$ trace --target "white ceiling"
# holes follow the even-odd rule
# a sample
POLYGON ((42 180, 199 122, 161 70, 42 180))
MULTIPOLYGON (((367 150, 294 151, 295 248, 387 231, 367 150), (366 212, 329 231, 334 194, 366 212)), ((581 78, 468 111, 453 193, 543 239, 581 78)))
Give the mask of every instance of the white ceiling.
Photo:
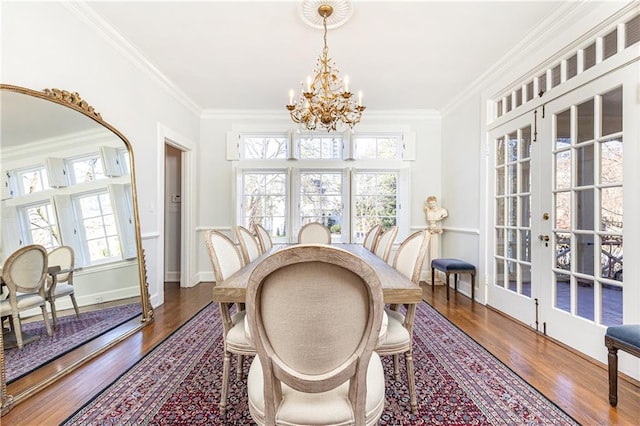
MULTIPOLYGON (((92 1, 85 4, 118 33, 200 110, 284 110, 290 88, 299 91, 301 81, 311 74, 322 48, 322 30, 312 28, 304 23, 298 13, 299 1, 146 1, 134 2, 92 1)), ((442 110, 514 47, 529 33, 552 15, 565 1, 356 1, 352 18, 341 27, 328 30, 329 53, 344 76, 349 75, 351 91, 364 91, 363 103, 371 110, 404 110, 425 109, 442 110)))

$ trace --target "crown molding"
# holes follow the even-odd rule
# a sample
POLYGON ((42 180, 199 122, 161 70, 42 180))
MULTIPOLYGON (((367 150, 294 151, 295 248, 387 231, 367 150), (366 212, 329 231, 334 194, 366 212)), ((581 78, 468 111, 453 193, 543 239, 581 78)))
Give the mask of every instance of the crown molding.
POLYGON ((139 69, 150 76, 159 86, 186 108, 196 115, 200 115, 203 108, 197 104, 181 90, 168 78, 161 72, 137 49, 132 45, 123 37, 106 21, 93 10, 88 3, 74 2, 64 2, 60 3, 85 23, 110 44, 125 57, 129 60, 139 69))
MULTIPOLYGON (((287 111, 279 110, 234 110, 204 109, 200 115, 200 119, 227 119, 231 120, 238 119, 275 120, 284 120, 291 121, 287 111)), ((442 117, 439 111, 432 109, 410 109, 406 110, 367 110, 363 115, 364 119, 372 118, 378 120, 390 119, 397 120, 438 120, 442 117)))

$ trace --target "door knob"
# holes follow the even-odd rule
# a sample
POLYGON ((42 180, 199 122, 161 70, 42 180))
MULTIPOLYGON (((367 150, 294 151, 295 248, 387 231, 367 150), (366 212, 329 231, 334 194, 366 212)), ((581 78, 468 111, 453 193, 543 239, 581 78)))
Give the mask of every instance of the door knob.
POLYGON ((549 235, 542 235, 542 234, 538 236, 538 239, 541 241, 548 242, 550 239, 549 235))

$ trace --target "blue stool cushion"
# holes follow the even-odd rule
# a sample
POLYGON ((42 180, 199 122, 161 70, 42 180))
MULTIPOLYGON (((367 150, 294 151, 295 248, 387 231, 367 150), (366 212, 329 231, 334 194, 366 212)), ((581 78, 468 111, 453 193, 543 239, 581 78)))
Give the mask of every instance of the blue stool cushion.
POLYGON ((475 271, 475 267, 471 264, 458 259, 448 258, 441 258, 439 259, 433 259, 431 263, 431 267, 444 271, 452 270, 456 270, 463 271, 461 270, 470 271, 475 271))
POLYGON ((611 326, 607 328, 606 335, 626 343, 633 346, 640 348, 640 324, 626 324, 628 325, 611 326))

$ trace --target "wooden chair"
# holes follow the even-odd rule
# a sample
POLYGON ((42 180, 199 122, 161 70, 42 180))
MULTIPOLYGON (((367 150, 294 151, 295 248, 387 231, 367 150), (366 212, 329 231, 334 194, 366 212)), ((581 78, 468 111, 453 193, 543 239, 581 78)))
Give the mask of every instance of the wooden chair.
MULTIPOLYGON (((386 338, 375 350, 382 356, 394 355, 394 378, 399 381, 399 354, 404 354, 410 398, 411 413, 417 414, 417 402, 412 352, 413 330, 416 308, 415 304, 404 305, 407 312, 403 315, 396 306, 384 310, 388 317, 388 322, 386 338)), ((420 274, 427 251, 430 235, 427 230, 414 232, 402 242, 396 253, 393 263, 394 268, 412 280, 415 284, 419 285, 420 274)))
POLYGON ((235 231, 237 238, 239 242, 243 259, 245 264, 247 264, 256 259, 261 253, 259 244, 256 238, 251 231, 246 228, 242 226, 236 226, 235 231))
POLYGON ((58 326, 57 310, 55 304, 56 299, 65 296, 70 296, 77 318, 81 315, 75 298, 73 282, 74 264, 74 252, 72 248, 68 246, 62 246, 52 250, 48 255, 49 274, 45 291, 45 296, 51 307, 54 328, 58 326), (60 269, 53 271, 51 270, 57 265, 60 269))
POLYGON ((381 234, 377 241, 374 252, 375 254, 386 262, 388 262, 392 247, 396 237, 398 231, 397 226, 392 226, 381 234))
POLYGON ((380 281, 374 270, 362 259, 341 249, 329 246, 299 245, 281 250, 271 255, 258 265, 249 278, 247 293, 247 317, 258 355, 252 362, 247 381, 249 408, 253 420, 260 425, 372 425, 377 423, 384 409, 384 374, 379 356, 373 351, 380 331, 383 312, 383 299, 380 281))
POLYGON ((254 224, 254 230, 258 240, 262 254, 266 252, 273 246, 273 244, 270 233, 264 227, 259 224, 254 224))
MULTIPOLYGON (((245 335, 245 311, 238 306, 232 315, 230 304, 220 303, 219 306, 222 319, 224 348, 223 371, 220 406, 220 412, 222 416, 226 416, 226 409, 230 375, 230 362, 232 353, 237 355, 237 381, 241 380, 242 372, 243 356, 250 356, 255 355, 255 348, 245 335)), ((237 247, 232 240, 221 232, 210 230, 205 234, 205 241, 213 268, 216 284, 220 283, 243 266, 243 261, 237 247)))
POLYGON ((327 244, 331 244, 331 233, 329 229, 322 224, 317 222, 312 222, 302 226, 298 234, 298 243, 303 244, 314 243, 327 244))
POLYGON ((363 246, 369 250, 369 251, 374 252, 377 241, 382 231, 382 227, 379 223, 370 228, 365 237, 363 242, 363 246))
POLYGON ((45 287, 48 266, 46 249, 39 245, 27 245, 13 252, 5 261, 2 268, 2 280, 8 289, 9 295, 7 299, 0 300, 0 318, 11 315, 18 348, 22 350, 23 342, 21 324, 19 312, 39 306, 41 308, 47 334, 52 336, 52 330, 46 308, 45 287))

